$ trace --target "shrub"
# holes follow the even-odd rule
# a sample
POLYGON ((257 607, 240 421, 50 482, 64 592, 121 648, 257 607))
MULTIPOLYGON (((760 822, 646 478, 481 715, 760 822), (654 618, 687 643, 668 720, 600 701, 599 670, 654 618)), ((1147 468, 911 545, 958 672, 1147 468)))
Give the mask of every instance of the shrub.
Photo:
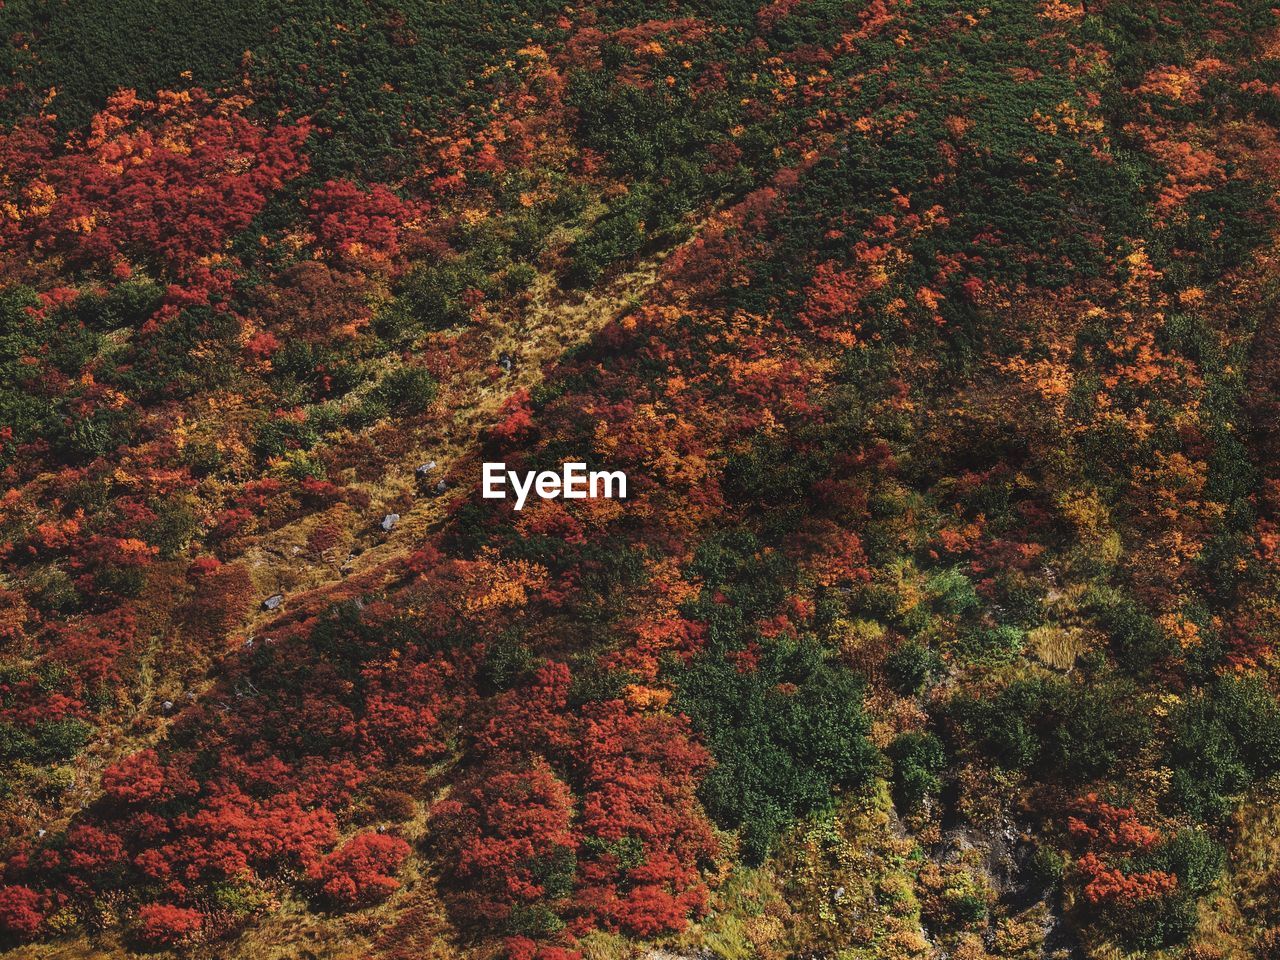
POLYGON ((893 764, 894 788, 895 800, 906 810, 918 809, 928 797, 937 795, 942 789, 941 774, 946 770, 946 757, 942 742, 931 733, 911 732, 899 736, 890 746, 888 754, 893 764))
POLYGON ((400 886, 394 876, 410 852, 410 846, 402 839, 388 834, 362 833, 349 840, 310 869, 309 874, 327 898, 336 903, 348 905, 385 899, 400 886))
POLYGON ((760 862, 784 827, 793 820, 827 806, 833 788, 863 786, 879 767, 878 753, 866 738, 869 723, 862 710, 862 682, 848 671, 825 662, 814 647, 779 644, 764 652, 756 669, 744 672, 721 658, 704 655, 681 675, 676 705, 693 719, 718 762, 707 776, 701 792, 709 813, 727 827, 741 827, 744 853, 750 861, 760 862))
POLYGON ((34 891, 24 886, 0 886, 0 930, 14 937, 25 938, 33 936, 43 924, 44 918, 40 896, 34 891))
POLYGON ((959 726, 989 758, 1003 768, 1029 772, 1048 781, 1081 783, 1108 773, 1120 757, 1136 752, 1150 738, 1150 728, 1123 690, 1074 684, 1064 679, 1037 678, 1015 681, 994 696, 982 698, 963 696, 952 702, 951 711, 959 726))
POLYGON ((919 642, 911 641, 900 646, 890 653, 884 662, 884 669, 891 685, 897 692, 905 696, 917 694, 934 679, 944 673, 944 665, 938 652, 919 642))
POLYGON ((141 907, 138 913, 136 935, 141 942, 149 946, 158 947, 172 946, 191 941, 204 925, 204 916, 198 910, 165 904, 148 904, 141 907))
POLYGON ((402 415, 421 413, 428 408, 435 398, 437 391, 437 382, 425 369, 414 367, 404 367, 393 371, 380 382, 374 392, 375 396, 393 412, 402 415))
POLYGON ((1260 680, 1222 677, 1186 704, 1174 720, 1172 741, 1168 751, 1168 762, 1173 771, 1169 799, 1201 821, 1214 821, 1225 815, 1236 798, 1256 780, 1280 771, 1280 706, 1260 680))

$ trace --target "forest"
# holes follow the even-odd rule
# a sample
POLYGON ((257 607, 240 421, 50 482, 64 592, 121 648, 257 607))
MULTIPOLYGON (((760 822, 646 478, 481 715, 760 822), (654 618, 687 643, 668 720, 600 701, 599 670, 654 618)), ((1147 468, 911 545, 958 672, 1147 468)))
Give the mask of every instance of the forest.
POLYGON ((1280 960, 1280 7, 1253 0, 602 0, 3 0, 0 4, 0 956, 23 960, 790 960, 1280 960), (619 496, 485 497, 485 463, 519 474, 625 475, 619 496))

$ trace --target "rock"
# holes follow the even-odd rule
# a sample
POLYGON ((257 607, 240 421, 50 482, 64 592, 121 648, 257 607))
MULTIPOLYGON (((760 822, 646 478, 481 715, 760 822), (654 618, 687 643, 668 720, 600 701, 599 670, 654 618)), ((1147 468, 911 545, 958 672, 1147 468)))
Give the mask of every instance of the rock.
POLYGON ((273 611, 279 608, 283 602, 284 598, 282 594, 275 594, 262 601, 261 606, 263 610, 269 611, 273 611))
POLYGON ((448 488, 447 482, 443 478, 437 482, 433 489, 433 494, 438 495, 443 494, 448 488))
POLYGON ((169 712, 174 709, 174 705, 173 701, 165 700, 162 704, 162 708, 165 713, 169 712))
POLYGON ((503 370, 503 372, 508 374, 512 372, 514 365, 514 360, 510 354, 504 352, 500 356, 497 362, 499 367, 503 370))
POLYGON ((391 531, 401 519, 399 513, 390 513, 385 515, 380 525, 383 531, 391 531))
POLYGON ((418 480, 425 480, 429 475, 437 469, 437 463, 433 460, 418 466, 415 470, 415 475, 418 480))

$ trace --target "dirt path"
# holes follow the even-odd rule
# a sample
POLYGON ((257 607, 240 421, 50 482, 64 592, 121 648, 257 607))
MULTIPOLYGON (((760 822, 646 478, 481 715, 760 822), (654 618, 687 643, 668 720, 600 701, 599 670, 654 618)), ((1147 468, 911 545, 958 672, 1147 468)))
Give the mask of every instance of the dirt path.
MULTIPOLYGON (((378 481, 364 486, 374 502, 370 516, 381 516, 392 504, 408 502, 410 506, 397 508, 400 520, 387 535, 373 523, 364 523, 356 535, 352 556, 341 559, 315 557, 306 549, 306 534, 314 519, 309 515, 271 532, 237 559, 248 566, 263 597, 280 590, 285 596, 282 613, 327 602, 335 587, 342 594, 371 591, 388 585, 400 575, 400 563, 442 523, 456 497, 479 481, 479 474, 458 466, 477 461, 482 431, 496 422, 507 399, 517 391, 534 388, 565 351, 583 343, 624 312, 658 279, 660 257, 641 264, 598 289, 570 297, 561 294, 552 276, 540 275, 532 289, 531 306, 511 320, 491 344, 495 357, 506 352, 517 359, 511 372, 494 379, 495 367, 485 364, 461 371, 446 384, 438 401, 448 413, 434 436, 424 437, 378 481), (418 488, 414 472, 417 465, 433 460, 439 465, 431 480, 448 476, 451 489, 438 497, 418 488)), ((256 609, 245 622, 241 631, 251 637, 268 629, 280 614, 256 609)))

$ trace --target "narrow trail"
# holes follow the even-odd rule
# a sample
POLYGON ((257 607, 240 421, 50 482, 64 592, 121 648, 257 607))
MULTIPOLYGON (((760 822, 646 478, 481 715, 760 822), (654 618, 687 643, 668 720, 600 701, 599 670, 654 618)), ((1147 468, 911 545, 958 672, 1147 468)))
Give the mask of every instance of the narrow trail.
MULTIPOLYGON (((310 566, 308 579, 285 598, 284 615, 322 607, 338 598, 387 588, 404 575, 403 561, 441 525, 457 496, 479 481, 480 435, 495 422, 511 394, 536 386, 567 350, 584 343, 621 315, 658 280, 664 254, 658 254, 597 289, 569 298, 558 293, 553 276, 541 275, 535 284, 530 307, 507 323, 491 345, 495 356, 506 351, 518 360, 510 373, 495 381, 489 365, 466 369, 448 383, 438 401, 452 414, 437 438, 422 437, 376 487, 375 508, 416 492, 415 466, 434 459, 440 466, 435 476, 449 476, 452 489, 442 496, 416 495, 389 535, 373 529, 357 539, 364 549, 349 561, 344 575, 334 564, 310 566)), ((458 945, 429 860, 415 852, 401 871, 402 888, 385 903, 367 911, 361 929, 353 929, 342 915, 317 914, 292 901, 251 927, 226 956, 283 960, 298 943, 309 944, 309 956, 329 960, 431 960, 458 956, 464 949, 458 945)), ((241 561, 264 566, 288 561, 282 545, 297 542, 304 519, 277 532, 271 543, 249 551, 241 561)), ((401 832, 418 849, 427 832, 429 803, 425 800, 401 832)), ((268 630, 281 614, 258 610, 241 630, 247 635, 268 630)))
POLYGON ((478 457, 482 432, 498 420, 502 407, 514 393, 535 387, 565 352, 585 342, 628 310, 632 302, 657 281, 662 254, 619 275, 603 287, 570 297, 558 292, 554 277, 542 274, 534 284, 530 307, 506 324, 491 344, 494 357, 507 352, 517 360, 511 372, 494 379, 491 363, 459 371, 444 387, 437 402, 449 413, 435 436, 422 436, 378 482, 366 485, 373 501, 369 515, 379 518, 394 503, 409 502, 392 531, 384 534, 373 521, 358 531, 350 556, 339 562, 307 555, 304 533, 313 517, 303 517, 272 532, 237 559, 248 567, 264 597, 279 590, 286 595, 281 611, 255 610, 238 632, 249 637, 268 629, 284 613, 328 602, 330 592, 368 592, 388 586, 402 574, 400 563, 439 526, 458 497, 479 481, 478 457), (448 478, 450 488, 440 496, 419 488, 414 471, 419 464, 431 461, 439 464, 426 488, 438 478, 448 478))

